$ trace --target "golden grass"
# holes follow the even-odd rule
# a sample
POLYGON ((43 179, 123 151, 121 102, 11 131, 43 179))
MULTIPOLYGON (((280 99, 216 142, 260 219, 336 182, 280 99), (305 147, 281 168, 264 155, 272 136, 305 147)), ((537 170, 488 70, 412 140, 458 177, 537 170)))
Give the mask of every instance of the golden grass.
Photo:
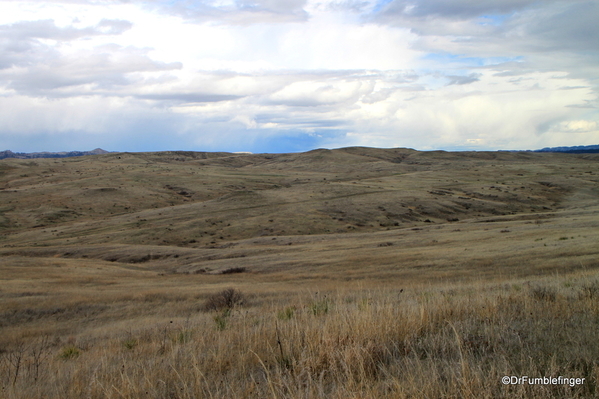
POLYGON ((354 148, 301 154, 251 155, 185 153, 114 154, 76 159, 3 160, 0 165, 0 398, 457 398, 598 398, 599 243, 598 156, 592 155, 424 152, 354 148), (581 385, 502 385, 501 376, 586 378, 581 385), (244 294, 244 301, 232 309, 206 310, 206 300, 231 286, 244 294))
MULTIPOLYGON (((594 270, 544 278, 395 288, 305 290, 248 295, 247 304, 229 311, 205 312, 200 309, 204 298, 146 293, 130 297, 139 315, 119 314, 127 309, 111 302, 98 302, 110 319, 121 323, 86 322, 86 326, 67 336, 41 329, 27 336, 12 336, 9 343, 5 336, 0 371, 3 397, 10 398, 127 398, 150 397, 195 398, 275 398, 376 398, 503 397, 530 398, 597 397, 596 385, 599 374, 597 328, 599 317, 599 273, 594 270), (585 383, 571 387, 567 385, 503 385, 500 378, 512 376, 585 378, 585 383)), ((64 306, 73 309, 78 323, 88 318, 80 303, 64 306)))

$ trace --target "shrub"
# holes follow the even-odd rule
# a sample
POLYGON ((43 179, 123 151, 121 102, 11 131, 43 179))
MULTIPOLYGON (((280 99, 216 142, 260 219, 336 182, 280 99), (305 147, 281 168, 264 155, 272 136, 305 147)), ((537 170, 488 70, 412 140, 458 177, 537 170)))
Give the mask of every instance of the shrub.
POLYGON ((66 360, 77 358, 80 354, 80 350, 75 346, 71 345, 64 347, 61 351, 59 356, 63 359, 66 360))
POLYGON ((545 301, 554 302, 557 296, 557 292, 555 288, 551 287, 541 286, 536 286, 531 288, 530 292, 530 296, 536 300, 541 301, 545 301))
POLYGON ((593 283, 581 286, 582 293, 581 291, 580 298, 583 299, 583 298, 594 299, 599 298, 599 282, 595 282, 593 283))
POLYGON ((323 299, 314 301, 309 304, 309 308, 312 314, 316 316, 326 315, 329 311, 329 301, 325 298, 323 299))
POLYGON ((296 306, 289 306, 284 309, 279 311, 277 315, 278 318, 282 320, 289 320, 293 318, 296 310, 296 306))
POLYGON ((227 274, 242 273, 246 271, 246 268, 244 267, 235 267, 231 268, 225 269, 221 271, 221 274, 227 274))
POLYGON ((187 343, 191 340, 192 336, 192 332, 191 330, 183 329, 178 332, 174 338, 175 343, 183 344, 187 343))
POLYGON ((222 291, 209 296, 204 305, 204 309, 207 311, 216 311, 235 308, 234 307, 242 305, 244 301, 244 297, 241 292, 233 288, 229 288, 222 291))
POLYGON ((131 350, 133 350, 138 344, 138 340, 132 337, 130 337, 123 341, 123 345, 126 349, 131 350))
POLYGON ((230 309, 226 309, 220 314, 218 314, 213 318, 216 324, 216 327, 218 331, 222 331, 226 329, 227 324, 227 320, 230 314, 230 309))

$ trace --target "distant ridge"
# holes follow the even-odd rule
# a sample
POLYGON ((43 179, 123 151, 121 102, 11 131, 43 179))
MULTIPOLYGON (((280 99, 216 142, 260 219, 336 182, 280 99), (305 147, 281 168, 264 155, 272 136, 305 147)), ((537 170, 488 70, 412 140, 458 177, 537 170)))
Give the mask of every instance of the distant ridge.
POLYGON ((15 153, 9 150, 3 151, 0 152, 0 159, 12 158, 23 159, 48 158, 61 158, 82 156, 91 155, 96 155, 105 154, 109 152, 99 148, 97 148, 91 151, 81 151, 59 152, 46 152, 24 153, 15 153))
POLYGON ((572 153, 599 153, 599 145, 590 145, 588 146, 574 146, 566 147, 568 146, 554 147, 547 147, 539 150, 535 150, 532 152, 549 152, 572 153))
MULTIPOLYGON (((89 151, 52 152, 16 153, 10 150, 0 151, 0 160, 8 158, 24 159, 47 158, 61 158, 106 154, 110 152, 97 147, 96 149, 89 151)), ((569 153, 575 154, 594 153, 599 153, 599 145, 590 145, 586 146, 569 146, 551 147, 535 150, 498 150, 498 152, 546 152, 569 153)), ((236 152, 232 154, 245 155, 253 154, 250 152, 236 152)))

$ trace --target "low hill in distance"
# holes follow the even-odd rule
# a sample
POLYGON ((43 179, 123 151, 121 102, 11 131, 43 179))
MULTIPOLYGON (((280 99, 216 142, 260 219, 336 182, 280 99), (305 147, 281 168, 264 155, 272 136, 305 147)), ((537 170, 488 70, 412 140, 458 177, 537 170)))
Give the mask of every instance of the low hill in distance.
MULTIPOLYGON (((9 150, 0 151, 0 160, 8 158, 26 159, 49 158, 61 158, 105 154, 110 153, 100 148, 89 151, 52 152, 16 153, 9 150)), ((549 147, 532 151, 535 152, 551 152, 574 153, 599 153, 599 145, 589 145, 591 146, 549 147)), ((237 152, 233 154, 252 154, 249 152, 237 152)), ((518 152, 517 150, 513 152, 518 152)))
POLYGON ((9 150, 0 151, 0 160, 8 158, 26 159, 49 158, 62 158, 93 155, 105 154, 109 152, 99 148, 97 148, 91 151, 81 151, 59 152, 45 152, 23 153, 19 152, 15 153, 9 150))
POLYGON ((572 146, 550 147, 544 148, 539 150, 535 150, 535 152, 550 152, 573 153, 599 153, 599 145, 590 145, 588 146, 572 146))

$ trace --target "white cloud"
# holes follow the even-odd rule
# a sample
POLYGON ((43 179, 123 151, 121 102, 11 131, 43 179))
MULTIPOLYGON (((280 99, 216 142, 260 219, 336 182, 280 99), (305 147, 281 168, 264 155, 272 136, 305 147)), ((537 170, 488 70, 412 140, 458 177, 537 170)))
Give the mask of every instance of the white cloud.
POLYGON ((570 133, 583 133, 598 132, 599 128, 598 129, 599 124, 597 121, 581 120, 571 120, 569 121, 565 121, 558 124, 555 130, 559 132, 570 133))
MULTIPOLYGON (((595 99, 595 95, 587 86, 561 92, 554 89, 565 84, 575 85, 582 83, 576 79, 570 79, 551 73, 533 73, 522 76, 521 80, 513 81, 508 77, 498 77, 487 71, 478 81, 465 86, 449 85, 434 91, 414 92, 397 91, 382 101, 372 104, 364 104, 358 109, 349 112, 348 116, 355 121, 350 139, 353 145, 390 146, 404 146, 428 149, 442 148, 501 149, 536 148, 542 145, 553 132, 550 128, 552 124, 576 114, 570 105, 595 99)), ((573 124, 569 122, 559 126, 583 128, 582 122, 573 124)), ((595 126, 590 123, 584 127, 595 126)))
POLYGON ((498 149, 537 148, 556 145, 596 144, 599 118, 596 77, 599 54, 593 41, 597 34, 597 2, 577 0, 571 2, 518 0, 481 2, 472 0, 354 1, 331 0, 177 1, 106 0, 22 1, 0 0, 0 149, 27 150, 30 143, 60 145, 66 150, 79 143, 121 150, 181 148, 243 151, 292 150, 353 145, 384 146, 406 146, 423 149, 447 148, 498 149))
POLYGON ((269 96, 269 101, 273 104, 279 104, 293 106, 318 106, 345 103, 355 103, 361 95, 370 94, 372 91, 372 82, 352 81, 336 81, 332 82, 312 81, 298 81, 290 84, 269 96))

